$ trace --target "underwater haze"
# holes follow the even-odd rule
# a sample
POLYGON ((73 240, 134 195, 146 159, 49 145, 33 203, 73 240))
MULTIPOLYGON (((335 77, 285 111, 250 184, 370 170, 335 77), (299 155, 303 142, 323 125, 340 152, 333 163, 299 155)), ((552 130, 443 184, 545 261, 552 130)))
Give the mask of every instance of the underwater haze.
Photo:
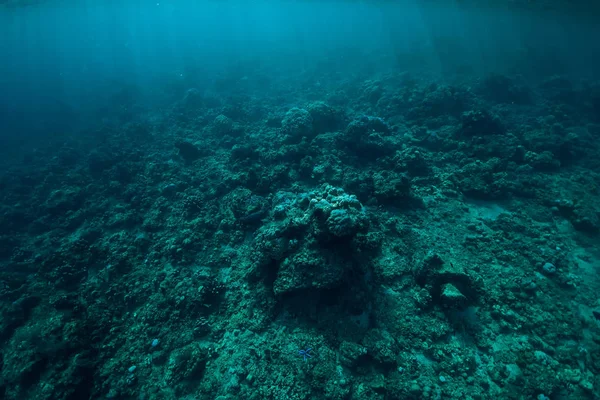
POLYGON ((583 2, 575 12, 562 4, 524 7, 521 2, 389 1, 7 1, 0 5, 0 399, 173 399, 372 400, 415 399, 600 399, 600 51, 598 13, 583 2))
POLYGON ((259 69, 264 75, 295 74, 314 70, 314 80, 319 81, 319 67, 342 74, 357 68, 371 68, 380 72, 400 69, 413 72, 452 74, 462 69, 478 75, 489 73, 518 73, 529 79, 560 73, 588 76, 598 70, 600 46, 594 38, 599 34, 594 22, 574 20, 556 13, 519 13, 497 8, 460 9, 456 6, 439 4, 420 6, 418 2, 385 3, 325 2, 159 2, 142 1, 104 2, 45 3, 37 6, 4 9, 0 15, 0 29, 3 61, 0 65, 2 112, 15 123, 35 124, 28 116, 35 110, 37 125, 30 129, 39 129, 43 119, 64 128, 65 118, 74 123, 78 116, 64 116, 69 112, 90 111, 109 101, 111 95, 127 86, 143 90, 147 101, 163 100, 165 84, 185 87, 204 87, 227 72, 246 75, 244 68, 259 69))

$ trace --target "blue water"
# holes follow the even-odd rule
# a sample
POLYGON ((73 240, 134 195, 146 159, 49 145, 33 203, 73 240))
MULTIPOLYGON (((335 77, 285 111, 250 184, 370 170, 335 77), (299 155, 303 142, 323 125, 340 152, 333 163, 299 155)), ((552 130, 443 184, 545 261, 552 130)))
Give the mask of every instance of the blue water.
POLYGON ((0 74, 2 123, 26 124, 27 129, 39 129, 40 121, 54 121, 67 110, 92 109, 108 99, 118 85, 134 85, 150 94, 148 100, 161 100, 161 86, 181 82, 183 86, 193 87, 209 83, 217 76, 246 62, 271 74, 295 73, 326 62, 342 72, 358 61, 372 60, 374 70, 383 71, 392 68, 450 74, 462 67, 474 73, 515 71, 533 77, 555 73, 572 73, 584 78, 598 70, 599 55, 597 28, 593 22, 550 13, 510 11, 494 8, 466 9, 440 3, 421 5, 410 1, 392 5, 385 2, 221 2, 151 1, 99 2, 89 1, 79 2, 59 1, 24 7, 11 7, 0 10, 0 74), (35 123, 28 117, 36 113, 35 123))

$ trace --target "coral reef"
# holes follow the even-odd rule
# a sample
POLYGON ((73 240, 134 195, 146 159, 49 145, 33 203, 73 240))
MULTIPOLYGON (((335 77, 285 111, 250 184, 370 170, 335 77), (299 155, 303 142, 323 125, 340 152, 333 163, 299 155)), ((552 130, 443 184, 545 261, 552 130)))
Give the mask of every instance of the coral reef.
MULTIPOLYGON (((592 399, 600 397, 600 314, 598 266, 600 262, 600 140, 598 82, 576 82, 567 77, 540 77, 540 82, 496 74, 453 81, 432 76, 357 68, 349 77, 308 87, 305 80, 279 75, 268 90, 261 80, 277 73, 256 68, 241 78, 232 73, 203 86, 195 84, 168 96, 162 107, 133 107, 127 123, 90 118, 87 127, 68 137, 2 150, 0 181, 0 399, 364 399, 592 399)), ((313 74, 326 74, 319 65, 313 74)))

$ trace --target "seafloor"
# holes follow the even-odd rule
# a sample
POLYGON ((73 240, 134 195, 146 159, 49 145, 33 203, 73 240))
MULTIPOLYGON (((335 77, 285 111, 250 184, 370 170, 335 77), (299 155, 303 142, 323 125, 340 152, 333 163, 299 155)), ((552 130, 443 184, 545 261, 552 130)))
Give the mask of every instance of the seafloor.
POLYGON ((344 76, 315 67, 300 75, 262 73, 260 69, 225 73, 206 87, 196 88, 182 81, 161 89, 170 100, 160 106, 146 102, 142 91, 126 85, 82 122, 38 139, 22 135, 2 144, 0 187, 0 399, 280 399, 596 399, 600 397, 600 244, 600 83, 566 76, 547 76, 535 82, 515 75, 462 76, 444 79, 399 71, 377 73, 367 68, 344 76))

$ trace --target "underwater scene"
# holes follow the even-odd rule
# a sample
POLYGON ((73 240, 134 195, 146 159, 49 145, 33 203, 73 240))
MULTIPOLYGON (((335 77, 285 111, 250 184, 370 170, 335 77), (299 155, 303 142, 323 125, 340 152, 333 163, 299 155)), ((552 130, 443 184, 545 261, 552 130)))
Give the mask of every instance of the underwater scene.
POLYGON ((579 6, 565 2, 437 0, 365 1, 2 0, 0 11, 0 399, 13 400, 329 400, 485 400, 490 399, 541 400, 600 399, 600 12, 580 2, 579 6))

